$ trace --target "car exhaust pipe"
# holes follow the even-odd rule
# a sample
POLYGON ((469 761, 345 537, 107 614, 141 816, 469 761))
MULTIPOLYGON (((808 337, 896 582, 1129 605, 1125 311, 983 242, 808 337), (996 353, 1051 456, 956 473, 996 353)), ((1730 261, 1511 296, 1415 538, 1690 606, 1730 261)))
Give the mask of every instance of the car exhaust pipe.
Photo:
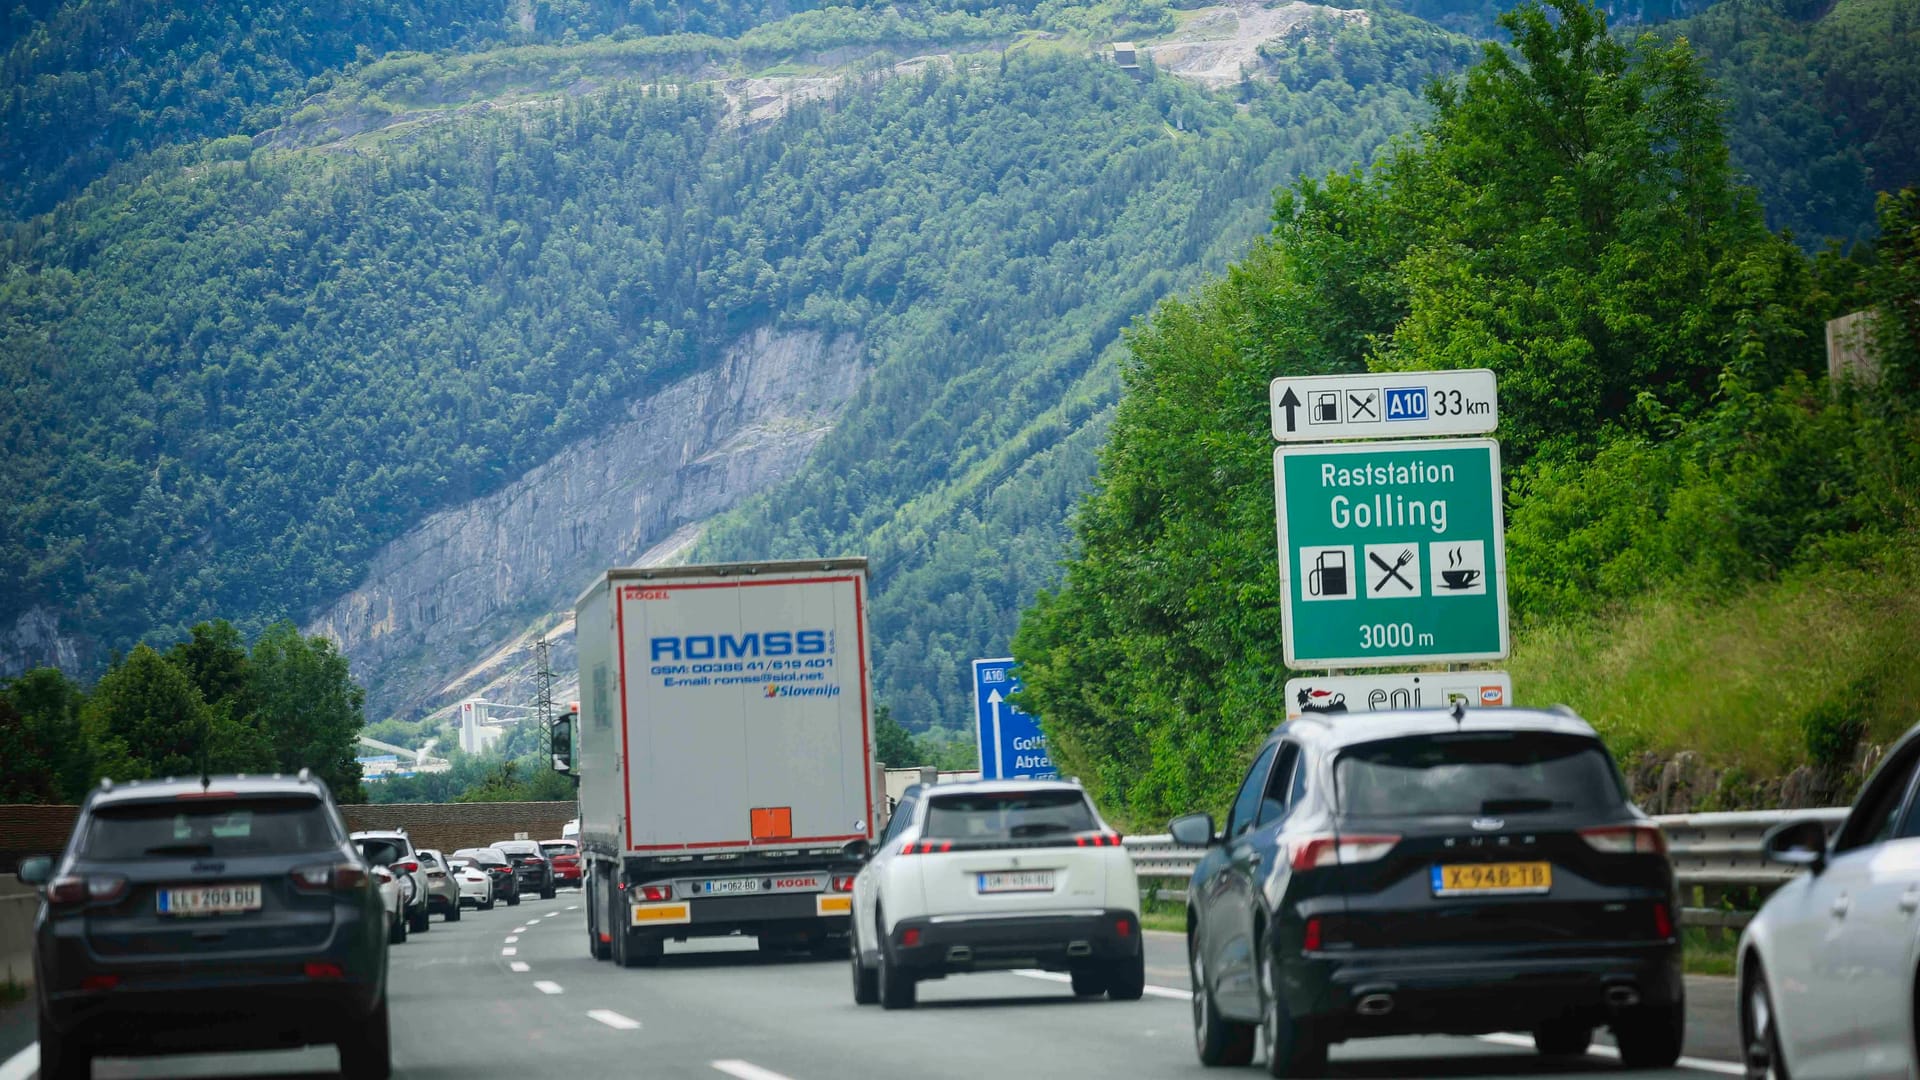
POLYGON ((971 948, 963 945, 951 946, 947 952, 947 962, 961 964, 971 963, 973 958, 971 948))
POLYGON ((1092 948, 1090 943, 1085 941, 1076 941, 1068 944, 1066 951, 1068 956, 1074 958, 1084 958, 1092 955, 1092 948))
POLYGON ((1369 993, 1360 997, 1355 1006, 1359 1015, 1370 1017, 1384 1016, 1392 1012, 1395 1006, 1395 1002, 1392 996, 1386 993, 1369 993))
POLYGON ((1638 1005, 1641 999, 1638 991, 1633 986, 1617 985, 1607 988, 1605 995, 1605 1000, 1609 1007, 1616 1009, 1627 1009, 1638 1005))

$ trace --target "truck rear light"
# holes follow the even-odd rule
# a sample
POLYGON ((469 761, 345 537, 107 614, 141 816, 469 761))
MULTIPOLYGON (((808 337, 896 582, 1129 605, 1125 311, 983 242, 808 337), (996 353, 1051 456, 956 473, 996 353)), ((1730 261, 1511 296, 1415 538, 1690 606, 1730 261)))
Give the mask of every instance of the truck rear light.
POLYGON ((1667 855, 1667 846, 1664 834, 1657 825, 1650 823, 1597 827, 1578 830, 1579 835, 1596 851, 1613 854, 1632 854, 1667 855))
POLYGON ((1304 929, 1302 947, 1304 951, 1311 952, 1321 950, 1323 942, 1323 925, 1321 917, 1308 918, 1304 929))
POLYGON ((651 884, 641 886, 642 900, 649 902, 667 901, 673 899, 673 887, 671 883, 651 884))
POLYGON ((922 933, 919 928, 906 928, 901 935, 901 946, 906 947, 916 947, 921 943, 922 933))
POLYGON ((852 892, 855 882, 855 875, 835 875, 832 879, 832 890, 836 892, 852 892))
POLYGON ((1075 844, 1079 847, 1117 847, 1122 846, 1122 838, 1117 834, 1104 832, 1093 834, 1083 834, 1075 836, 1075 844))
POLYGON ((358 890, 367 884, 368 876, 366 869, 355 863, 315 864, 298 867, 290 872, 292 883, 297 890, 305 892, 344 891, 358 890))
POLYGON ((1289 844, 1289 864, 1294 871, 1301 871, 1338 865, 1349 865, 1376 861, 1386 856, 1401 839, 1397 834, 1316 834, 1296 838, 1289 844))
POLYGON ((904 855, 919 854, 947 853, 952 851, 953 845, 952 840, 923 840, 905 845, 900 853, 904 855))
POLYGON ((338 980, 344 978, 343 969, 336 963, 325 961, 307 961, 303 967, 303 973, 306 978, 320 980, 338 980))
POLYGON ((1122 940, 1130 939, 1133 934, 1133 919, 1122 917, 1115 920, 1115 933, 1122 940))

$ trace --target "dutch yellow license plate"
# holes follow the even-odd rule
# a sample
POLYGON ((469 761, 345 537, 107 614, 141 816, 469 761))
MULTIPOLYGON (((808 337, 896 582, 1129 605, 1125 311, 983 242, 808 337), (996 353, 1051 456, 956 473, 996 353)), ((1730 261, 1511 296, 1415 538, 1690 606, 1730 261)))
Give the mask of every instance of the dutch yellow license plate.
POLYGON ((1431 869, 1432 893, 1437 896, 1464 895, 1542 894, 1550 891, 1552 878, 1551 863, 1542 861, 1468 864, 1436 864, 1431 869))

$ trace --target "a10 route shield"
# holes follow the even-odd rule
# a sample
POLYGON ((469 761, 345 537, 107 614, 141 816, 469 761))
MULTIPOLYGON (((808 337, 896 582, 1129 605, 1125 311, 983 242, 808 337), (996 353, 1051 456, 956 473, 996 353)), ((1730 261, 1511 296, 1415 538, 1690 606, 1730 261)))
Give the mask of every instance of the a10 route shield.
POLYGON ((1489 438, 1280 447, 1274 456, 1285 662, 1294 668, 1358 668, 1505 658, 1509 648, 1498 444, 1489 438))

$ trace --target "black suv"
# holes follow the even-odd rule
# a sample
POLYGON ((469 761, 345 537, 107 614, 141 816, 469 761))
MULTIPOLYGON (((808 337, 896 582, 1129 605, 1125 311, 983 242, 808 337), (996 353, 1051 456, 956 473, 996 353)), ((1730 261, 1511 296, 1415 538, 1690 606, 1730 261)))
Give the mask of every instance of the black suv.
POLYGON ((1282 725, 1261 747, 1218 836, 1211 815, 1189 815, 1170 823, 1175 842, 1207 849, 1191 880, 1187 921, 1196 1044, 1204 1065, 1244 1065, 1252 1059, 1256 1028, 1263 1028, 1273 1076, 1312 1075, 1324 1069, 1328 1044, 1364 1036, 1530 1030, 1542 1054, 1584 1054, 1596 1026, 1611 1026, 1624 1062, 1633 1067, 1671 1066, 1680 1053, 1685 1010, 1674 879, 1660 828, 1629 802, 1620 772, 1593 730, 1570 711, 1458 710, 1302 717, 1282 725))
POLYGON ((349 841, 347 829, 325 786, 302 772, 298 778, 261 777, 104 783, 84 801, 64 854, 24 859, 18 874, 24 883, 40 886, 44 900, 35 924, 34 993, 38 1014, 41 1077, 51 1080, 89 1076, 93 1057, 276 1048, 336 1043, 346 1076, 382 1078, 389 1075, 386 912, 370 869, 349 841))

